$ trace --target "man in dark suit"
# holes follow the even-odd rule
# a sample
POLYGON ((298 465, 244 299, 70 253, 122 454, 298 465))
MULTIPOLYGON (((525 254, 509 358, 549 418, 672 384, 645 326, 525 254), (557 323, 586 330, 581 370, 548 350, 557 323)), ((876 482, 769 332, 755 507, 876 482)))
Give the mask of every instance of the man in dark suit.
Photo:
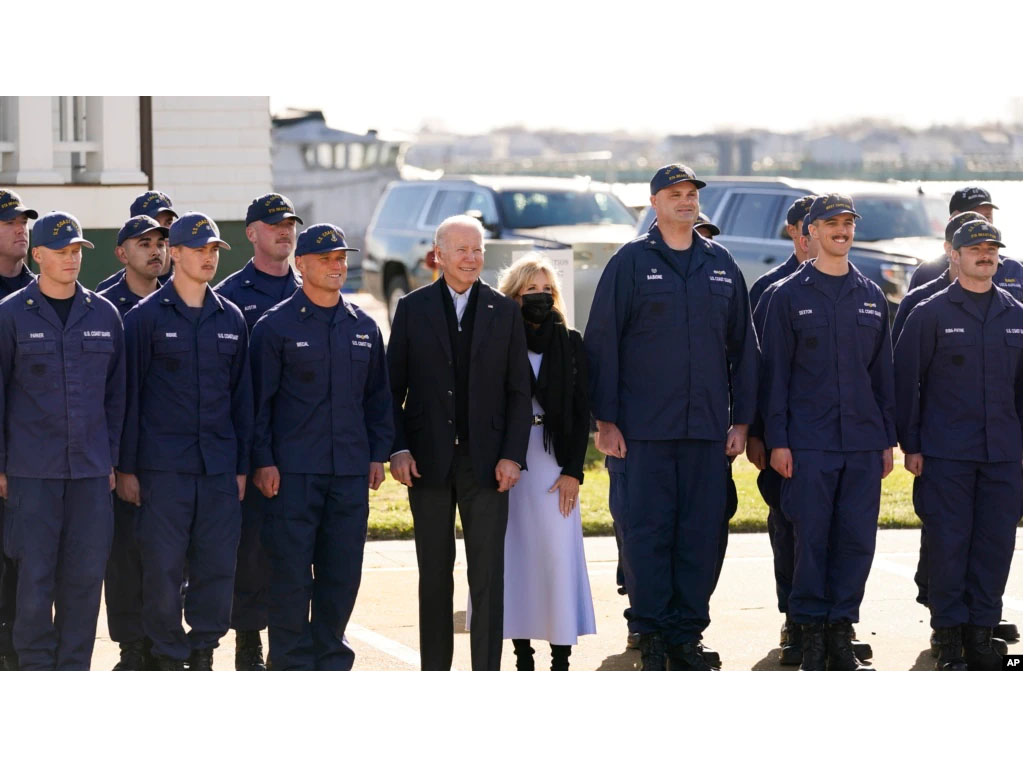
POLYGON ((455 557, 454 515, 457 503, 463 527, 472 607, 471 630, 472 669, 499 670, 502 644, 503 612, 504 541, 508 512, 508 490, 515 484, 524 465, 531 426, 530 374, 522 316, 518 305, 478 279, 483 265, 483 229, 475 219, 458 215, 442 222, 435 235, 434 252, 443 275, 439 280, 404 297, 398 304, 387 353, 395 411, 396 440, 391 457, 391 475, 409 488, 419 572, 420 655, 423 670, 450 670, 453 653, 453 569, 455 557))

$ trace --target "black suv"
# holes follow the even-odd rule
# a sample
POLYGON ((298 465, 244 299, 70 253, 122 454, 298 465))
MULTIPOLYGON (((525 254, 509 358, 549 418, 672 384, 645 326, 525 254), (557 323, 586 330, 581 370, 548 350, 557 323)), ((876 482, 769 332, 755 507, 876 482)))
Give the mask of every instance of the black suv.
MULTIPOLYGON (((781 178, 741 177, 711 177, 700 193, 701 209, 723 232, 714 239, 728 249, 739 265, 749 288, 758 277, 787 259, 794 247, 785 230, 786 212, 794 200, 805 195, 838 192, 851 195, 859 214, 854 244, 849 253, 850 261, 867 277, 879 285, 889 302, 892 316, 906 292, 912 271, 922 262, 943 256, 943 230, 948 217, 945 200, 882 183, 870 182, 792 180, 781 178)), ((637 234, 645 233, 654 219, 653 209, 647 208, 638 225, 637 234)))

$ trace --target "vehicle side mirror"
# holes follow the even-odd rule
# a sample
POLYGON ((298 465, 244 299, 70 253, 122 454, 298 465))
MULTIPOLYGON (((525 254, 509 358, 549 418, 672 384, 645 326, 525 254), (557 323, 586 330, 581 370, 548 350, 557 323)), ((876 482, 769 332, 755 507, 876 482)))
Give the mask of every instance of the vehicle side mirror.
POLYGON ((496 222, 490 222, 486 220, 482 211, 475 209, 472 209, 465 211, 465 215, 478 220, 484 228, 487 231, 496 236, 500 235, 501 229, 500 225, 496 222))

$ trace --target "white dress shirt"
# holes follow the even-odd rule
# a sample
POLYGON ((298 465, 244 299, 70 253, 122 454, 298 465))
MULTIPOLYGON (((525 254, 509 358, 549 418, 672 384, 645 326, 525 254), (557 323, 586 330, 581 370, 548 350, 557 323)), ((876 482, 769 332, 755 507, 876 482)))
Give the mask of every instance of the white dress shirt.
POLYGON ((457 319, 458 325, 458 330, 461 331, 461 322, 468 302, 469 296, 473 286, 472 285, 463 293, 456 293, 446 282, 446 286, 452 298, 457 319))

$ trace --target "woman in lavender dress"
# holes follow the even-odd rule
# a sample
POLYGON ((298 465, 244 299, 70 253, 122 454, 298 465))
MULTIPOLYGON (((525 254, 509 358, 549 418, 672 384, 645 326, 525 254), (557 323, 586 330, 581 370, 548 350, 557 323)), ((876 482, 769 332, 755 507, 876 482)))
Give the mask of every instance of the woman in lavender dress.
POLYGON ((556 270, 547 258, 533 254, 522 257, 501 273, 498 289, 522 305, 532 372, 534 420, 527 455, 527 469, 522 472, 519 482, 510 490, 508 524, 505 541, 504 636, 513 640, 518 670, 534 670, 532 639, 545 640, 551 645, 552 670, 568 670, 571 649, 581 635, 597 633, 583 543, 579 499, 590 422, 586 375, 586 361, 581 334, 567 326, 556 270))

